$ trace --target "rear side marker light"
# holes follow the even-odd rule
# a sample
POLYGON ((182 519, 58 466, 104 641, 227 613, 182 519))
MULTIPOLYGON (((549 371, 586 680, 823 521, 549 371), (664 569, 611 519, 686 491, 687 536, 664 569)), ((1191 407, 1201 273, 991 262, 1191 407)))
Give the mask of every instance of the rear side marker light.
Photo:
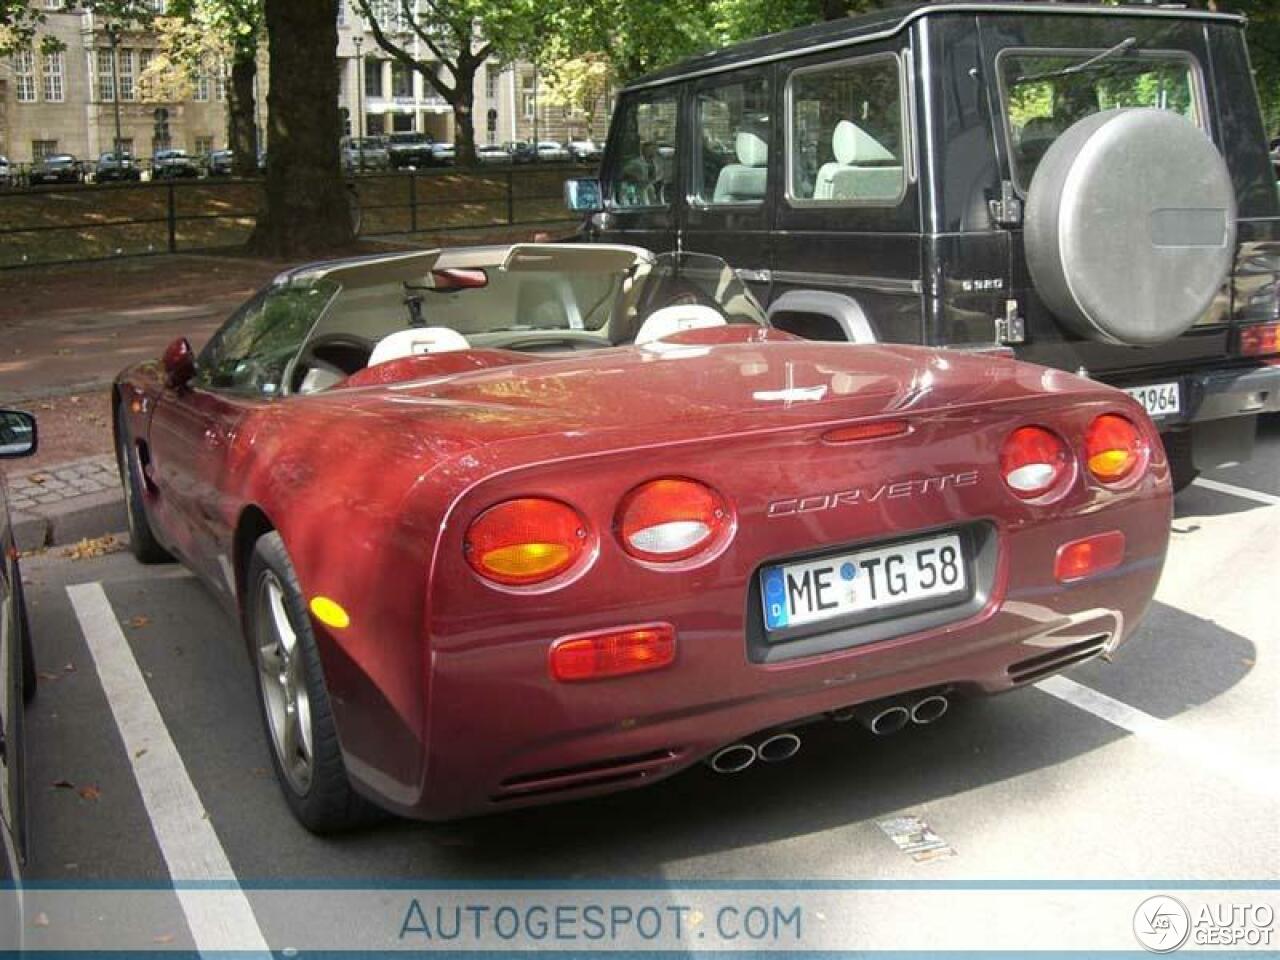
POLYGON ((1239 332, 1239 353, 1246 356, 1259 356, 1275 354, 1280 354, 1280 323, 1266 323, 1240 327, 1239 332))
POLYGON ((659 669, 670 665, 675 659, 675 629, 669 624, 649 624, 561 638, 553 643, 549 651, 549 670, 554 679, 566 682, 583 681, 622 676, 659 669))
POLYGON ((1146 445, 1137 427, 1125 417, 1113 414, 1105 414, 1096 418, 1090 425, 1086 434, 1086 462, 1091 475, 1105 483, 1116 483, 1132 475, 1141 462, 1146 452, 1146 445))
POLYGON ((503 502, 485 511, 468 528, 464 543, 465 556, 472 568, 484 578, 503 585, 522 586, 547 581, 574 567, 587 549, 588 537, 586 522, 574 509, 558 501, 539 498, 524 498, 503 502))
POLYGON ((1000 455, 1000 469, 1006 483, 1015 495, 1023 499, 1035 499, 1049 492, 1059 484, 1070 468, 1070 455, 1067 445, 1058 435, 1043 427, 1027 426, 1015 430, 1006 441, 1000 455))
POLYGON ((1126 543, 1124 534, 1119 531, 1112 531, 1068 543, 1059 547, 1055 560, 1054 574, 1057 580, 1064 583, 1080 580, 1118 567, 1123 562, 1126 543))
POLYGON ((618 534, 627 553, 638 559, 653 562, 676 562, 696 555, 721 539, 731 522, 727 504, 718 493, 700 482, 677 477, 651 481, 636 488, 625 496, 619 508, 616 523, 618 534))
POLYGON ((902 420, 892 420, 834 428, 822 434, 822 440, 827 443, 837 444, 887 438, 907 434, 910 430, 909 422, 902 420))

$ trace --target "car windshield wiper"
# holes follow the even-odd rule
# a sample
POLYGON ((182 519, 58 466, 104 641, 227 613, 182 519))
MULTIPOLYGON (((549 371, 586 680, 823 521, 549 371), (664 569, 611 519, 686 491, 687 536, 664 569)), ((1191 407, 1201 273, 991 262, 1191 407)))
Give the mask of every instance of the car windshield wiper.
POLYGON ((1129 52, 1137 46, 1137 38, 1129 37, 1112 47, 1083 61, 1056 70, 1044 72, 1037 74, 1020 76, 1014 81, 1014 85, 1048 79, 1066 77, 1081 73, 1091 69, 1104 62, 1129 52))

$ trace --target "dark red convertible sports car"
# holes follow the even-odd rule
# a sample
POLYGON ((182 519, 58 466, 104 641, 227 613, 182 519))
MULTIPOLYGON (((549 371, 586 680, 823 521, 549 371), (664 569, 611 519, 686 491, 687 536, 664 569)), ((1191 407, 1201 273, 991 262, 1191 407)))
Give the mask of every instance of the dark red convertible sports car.
POLYGON ((114 386, 116 437, 135 553, 145 562, 179 557, 239 615, 257 676, 264 723, 285 798, 310 829, 341 829, 377 807, 434 820, 635 787, 704 761, 722 773, 789 758, 806 723, 856 717, 878 735, 939 719, 953 696, 1004 692, 1113 649, 1130 634, 1153 594, 1166 552, 1171 511, 1168 465, 1158 437, 1139 405, 1113 388, 988 352, 808 342, 766 327, 758 305, 720 260, 616 246, 522 245, 387 255, 311 265, 286 272, 237 311, 196 358, 181 339, 157 362, 125 370, 114 386))

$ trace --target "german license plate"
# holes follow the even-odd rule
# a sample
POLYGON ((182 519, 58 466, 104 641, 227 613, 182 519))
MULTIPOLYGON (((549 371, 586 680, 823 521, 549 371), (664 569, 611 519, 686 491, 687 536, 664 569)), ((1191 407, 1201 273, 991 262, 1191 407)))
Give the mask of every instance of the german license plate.
POLYGON ((949 534, 808 561, 767 567, 760 573, 766 628, 774 631, 922 600, 968 593, 968 569, 960 536, 949 534))
POLYGON ((1128 388, 1124 391, 1138 401, 1150 416, 1155 417, 1179 414, 1181 410, 1180 393, 1180 384, 1175 382, 1128 388))

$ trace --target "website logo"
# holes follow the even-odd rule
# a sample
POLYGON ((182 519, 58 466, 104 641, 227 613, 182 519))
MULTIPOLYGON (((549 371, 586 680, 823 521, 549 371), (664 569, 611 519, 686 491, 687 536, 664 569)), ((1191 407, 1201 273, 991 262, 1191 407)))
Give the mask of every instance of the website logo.
POLYGON ((1162 954, 1175 951, 1186 943, 1190 933, 1191 925, 1190 914, 1185 905, 1175 898, 1165 895, 1157 895, 1148 898, 1139 905, 1133 918, 1133 932, 1140 945, 1150 952, 1162 954))

